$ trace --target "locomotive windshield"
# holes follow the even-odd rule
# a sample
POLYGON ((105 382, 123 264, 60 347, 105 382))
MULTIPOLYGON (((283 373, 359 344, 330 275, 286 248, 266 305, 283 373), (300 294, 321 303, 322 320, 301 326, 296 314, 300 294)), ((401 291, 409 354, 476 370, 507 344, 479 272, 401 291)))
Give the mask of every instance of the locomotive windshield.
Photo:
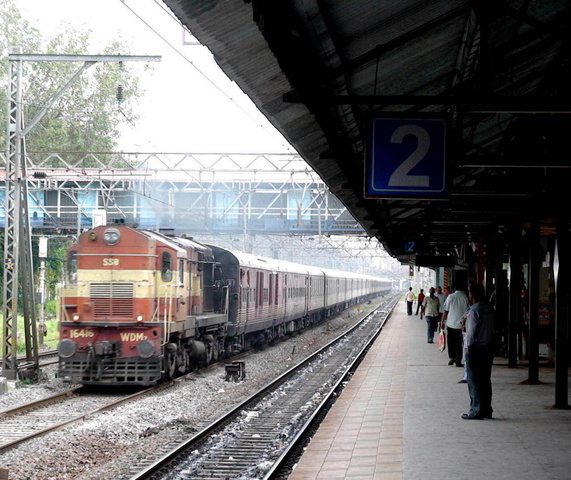
POLYGON ((173 279, 172 264, 172 258, 170 252, 163 252, 162 255, 161 278, 163 282, 169 282, 173 279))

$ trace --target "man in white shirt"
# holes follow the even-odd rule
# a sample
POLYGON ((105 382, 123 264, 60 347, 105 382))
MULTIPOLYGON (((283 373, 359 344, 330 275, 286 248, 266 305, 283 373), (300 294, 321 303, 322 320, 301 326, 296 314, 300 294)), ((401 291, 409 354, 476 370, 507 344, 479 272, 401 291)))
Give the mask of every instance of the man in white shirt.
POLYGON ((442 287, 441 286, 437 286, 435 296, 439 299, 440 305, 439 310, 440 318, 441 318, 444 312, 444 306, 447 295, 442 291, 442 287))
POLYGON ((447 330, 447 338, 449 361, 448 365, 456 364, 457 367, 463 367, 462 360, 462 327, 461 322, 462 318, 469 306, 468 296, 461 287, 457 286, 455 292, 449 295, 446 299, 444 306, 444 311, 442 319, 442 329, 446 324, 447 330))
POLYGON ((405 297, 405 299, 407 306, 407 313, 409 316, 412 315, 412 311, 413 303, 415 299, 415 296, 412 290, 412 287, 409 287, 409 291, 407 293, 405 297))
POLYGON ((439 317, 439 310, 440 302, 438 298, 435 294, 435 290, 433 286, 429 290, 429 296, 425 298, 424 302, 425 312, 425 317, 427 324, 427 343, 434 343, 434 335, 438 325, 439 317))

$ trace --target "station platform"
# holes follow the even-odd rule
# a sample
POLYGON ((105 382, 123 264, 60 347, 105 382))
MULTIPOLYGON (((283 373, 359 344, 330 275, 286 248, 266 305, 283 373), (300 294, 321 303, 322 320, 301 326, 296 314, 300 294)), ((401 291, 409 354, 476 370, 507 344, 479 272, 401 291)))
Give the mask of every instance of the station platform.
POLYGON ((407 316, 405 303, 401 302, 390 317, 383 331, 330 411, 288 480, 305 480, 378 479, 386 480, 499 479, 530 480, 571 478, 571 410, 552 409, 555 400, 553 368, 540 367, 540 385, 521 384, 528 376, 526 367, 508 368, 506 359, 495 358, 492 374, 494 418, 485 420, 462 420, 461 415, 470 409, 467 384, 457 383, 463 377, 463 368, 448 365, 447 351, 440 352, 436 344, 428 344, 426 340, 426 322, 417 316, 407 316))

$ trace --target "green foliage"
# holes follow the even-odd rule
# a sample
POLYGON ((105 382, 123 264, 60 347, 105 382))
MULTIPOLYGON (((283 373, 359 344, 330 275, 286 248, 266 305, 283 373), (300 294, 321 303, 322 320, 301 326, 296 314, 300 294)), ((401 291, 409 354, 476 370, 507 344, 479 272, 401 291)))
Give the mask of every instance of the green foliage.
MULTIPOLYGON (((139 119, 132 110, 141 96, 138 74, 149 67, 139 63, 129 63, 122 65, 114 63, 97 63, 83 72, 26 136, 26 151, 33 163, 45 167, 107 168, 107 164, 103 164, 91 157, 88 152, 111 152, 116 148, 121 128, 127 122, 133 124, 139 119), (119 84, 123 87, 122 101, 118 101, 116 94, 119 84), (48 153, 58 152, 44 163, 48 153)), ((130 46, 120 38, 101 48, 92 47, 92 30, 80 30, 69 24, 62 24, 55 36, 48 38, 23 18, 15 0, 1 0, 0 5, 0 20, 3 26, 0 30, 0 50, 6 52, 9 47, 20 46, 25 54, 76 54, 131 55, 130 46)), ((84 62, 37 62, 25 61, 23 65, 22 85, 25 123, 31 121, 80 68, 84 62)), ((53 239, 49 241, 46 263, 46 283, 49 299, 55 298, 57 283, 61 281, 65 267, 66 255, 65 250, 71 244, 67 238, 53 239)), ((0 97, 6 98, 9 63, 6 57, 0 57, 0 97)), ((36 276, 40 263, 37 254, 37 237, 33 237, 32 250, 34 254, 33 264, 36 276)), ((6 126, 7 102, 1 101, 0 114, 6 126)), ((44 306, 49 315, 55 314, 55 305, 49 302, 44 306)), ((0 128, 0 143, 5 147, 5 128, 0 128)), ((0 258, 3 258, 4 236, 0 232, 0 258)), ((114 168, 125 166, 117 162, 113 155, 108 155, 109 162, 115 160, 114 168)), ((0 282, 3 282, 3 261, 0 265, 0 282)))
POLYGON ((57 319, 54 319, 45 321, 47 328, 47 333, 45 337, 39 339, 39 343, 53 349, 57 348, 57 346, 59 339, 59 325, 57 319))
POLYGON ((56 300, 48 300, 45 304, 44 308, 46 309, 44 311, 47 318, 55 318, 57 314, 57 312, 58 304, 56 300))
MULTIPOLYGON (((45 349, 44 346, 53 349, 57 348, 59 337, 59 322, 55 319, 50 319, 45 322, 47 329, 47 333, 44 337, 39 336, 38 340, 39 346, 45 349)), ((22 336, 24 332, 24 324, 23 317, 19 316, 17 330, 19 333, 16 342, 16 349, 17 355, 23 355, 26 351, 26 347, 22 336)), ((0 328, 0 343, 3 343, 3 332, 0 328)), ((2 320, 2 318, 0 314, 0 324, 2 320)))
MULTIPOLYGON (((63 152, 58 156, 51 157, 44 167, 63 167, 70 166, 106 168, 85 152, 110 152, 116 147, 122 125, 128 122, 132 124, 139 120, 132 109, 141 95, 138 77, 135 73, 138 64, 122 64, 114 63, 95 63, 77 78, 59 101, 51 107, 43 118, 26 136, 27 152, 34 162, 39 164, 47 152, 63 152), (116 93, 119 85, 123 87, 122 101, 118 101, 116 93)), ((80 30, 69 24, 63 24, 55 36, 46 38, 22 17, 14 0, 3 0, 0 4, 0 18, 5 26, 0 31, 0 49, 20 45, 25 53, 127 55, 131 48, 119 39, 96 52, 92 46, 92 30, 80 30)), ((75 73, 84 62, 28 62, 24 64, 23 87, 24 119, 31 120, 75 73)), ((8 61, 4 58, 0 65, 0 75, 6 80, 8 72, 8 61)), ((6 115, 6 102, 2 102, 2 117, 6 115)), ((2 85, 1 96, 5 97, 6 85, 2 85)), ((4 131, 0 128, 0 136, 5 137, 4 131)))
MULTIPOLYGON (((48 255, 45 261, 45 276, 46 300, 44 303, 44 313, 47 318, 55 317, 57 313, 57 285, 62 282, 64 278, 67 258, 67 249, 74 241, 73 237, 61 236, 48 236, 48 255)), ((38 256, 38 249, 39 237, 35 236, 32 239, 32 248, 34 275, 36 285, 39 280, 41 260, 38 256)), ((0 230, 0 258, 3 258, 4 240, 4 232, 0 230)), ((0 285, 3 280, 3 271, 4 265, 0 261, 0 285)), ((2 299, 0 295, 0 304, 2 299)), ((21 306, 19 301, 19 307, 21 306)))
MULTIPOLYGON (((57 284, 63 281, 66 266, 67 256, 66 250, 73 242, 73 238, 61 237, 51 237, 48 243, 48 256, 46 259, 46 275, 45 279, 47 294, 47 300, 44 305, 44 311, 46 316, 55 316, 57 312, 57 305, 56 300, 52 300, 56 297, 57 284)), ((36 271, 40 262, 34 256, 34 266, 36 271)))

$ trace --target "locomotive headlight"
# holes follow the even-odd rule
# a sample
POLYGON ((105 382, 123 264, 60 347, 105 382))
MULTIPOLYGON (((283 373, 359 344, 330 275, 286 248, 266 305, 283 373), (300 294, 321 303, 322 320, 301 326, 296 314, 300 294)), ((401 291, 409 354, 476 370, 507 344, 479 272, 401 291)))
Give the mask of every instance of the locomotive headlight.
POLYGON ((76 351, 77 346, 76 345, 72 340, 68 339, 64 339, 59 342, 58 349, 59 356, 63 358, 68 358, 72 356, 76 351))
POLYGON ((143 315, 139 315, 136 317, 136 321, 139 322, 143 322, 144 318, 144 316, 143 315))
POLYGON ((106 244, 112 246, 110 245, 115 245, 119 242, 120 238, 120 233, 118 229, 114 228, 108 228, 104 231, 103 235, 103 239, 106 244))
POLYGON ((145 339, 140 341, 137 345, 137 351, 140 357, 143 358, 148 358, 152 356, 155 352, 155 348, 154 343, 149 340, 145 339))
POLYGON ((80 315, 77 313, 72 315, 72 320, 77 322, 78 321, 80 320, 80 315))

